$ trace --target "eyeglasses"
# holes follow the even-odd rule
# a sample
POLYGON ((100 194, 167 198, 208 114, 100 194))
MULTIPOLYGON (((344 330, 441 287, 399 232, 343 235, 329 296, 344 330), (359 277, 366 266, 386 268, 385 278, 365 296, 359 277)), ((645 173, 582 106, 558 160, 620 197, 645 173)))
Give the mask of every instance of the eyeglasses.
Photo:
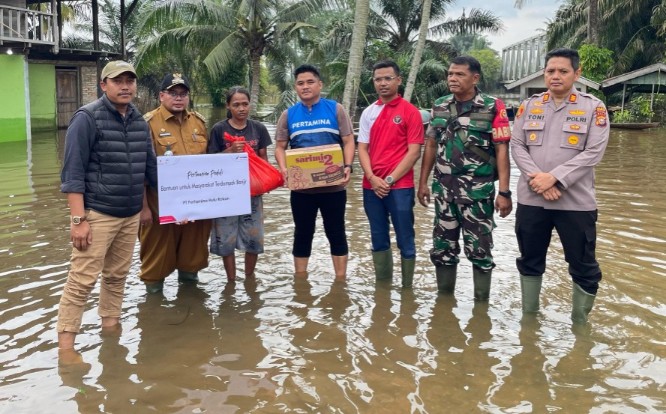
POLYGON ((390 82, 397 78, 397 76, 385 76, 383 77, 379 77, 373 78, 373 81, 376 83, 386 82, 390 82))
POLYGON ((189 96, 189 92, 178 93, 174 91, 166 91, 167 94, 171 97, 175 99, 178 98, 184 99, 188 97, 189 96))

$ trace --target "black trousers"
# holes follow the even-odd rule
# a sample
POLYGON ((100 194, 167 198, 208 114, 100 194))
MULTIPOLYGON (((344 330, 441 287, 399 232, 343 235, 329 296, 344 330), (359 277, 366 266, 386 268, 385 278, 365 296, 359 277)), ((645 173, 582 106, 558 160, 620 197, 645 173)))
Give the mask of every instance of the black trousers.
POLYGON ((292 254, 296 257, 310 257, 315 229, 317 214, 321 211, 325 233, 329 242, 331 255, 338 256, 348 255, 348 247, 345 226, 346 190, 329 193, 304 194, 292 191, 290 197, 292 214, 295 225, 293 249, 292 254))
POLYGON ((515 228, 520 254, 516 261, 519 272, 526 276, 540 276, 545 272, 547 251, 550 244, 553 228, 555 228, 562 243, 566 261, 569 265, 569 272, 574 282, 590 294, 596 294, 602 275, 599 265, 595 257, 597 211, 580 211, 550 210, 539 207, 518 204, 516 212, 516 221, 515 228))

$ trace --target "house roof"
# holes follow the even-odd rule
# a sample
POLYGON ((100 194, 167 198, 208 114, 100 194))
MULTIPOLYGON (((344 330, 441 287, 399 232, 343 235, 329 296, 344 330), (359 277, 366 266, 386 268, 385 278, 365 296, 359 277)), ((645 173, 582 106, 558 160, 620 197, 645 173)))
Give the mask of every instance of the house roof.
MULTIPOLYGON (((533 73, 515 81, 505 85, 505 89, 509 90, 513 89, 531 81, 535 79, 543 76, 543 68, 533 73)), ((600 86, 600 83, 595 82, 582 76, 576 81, 592 89, 599 90, 600 86)))
POLYGON ((532 41, 540 39, 546 39, 546 34, 542 33, 540 33, 524 39, 504 47, 502 50, 506 50, 510 49, 514 47, 521 46, 526 43, 532 41))
POLYGON ((634 89, 643 87, 642 89, 650 88, 654 85, 666 85, 666 64, 661 63, 657 63, 652 65, 613 77, 603 80, 600 87, 607 92, 612 92, 621 88, 623 84, 635 85, 634 89))

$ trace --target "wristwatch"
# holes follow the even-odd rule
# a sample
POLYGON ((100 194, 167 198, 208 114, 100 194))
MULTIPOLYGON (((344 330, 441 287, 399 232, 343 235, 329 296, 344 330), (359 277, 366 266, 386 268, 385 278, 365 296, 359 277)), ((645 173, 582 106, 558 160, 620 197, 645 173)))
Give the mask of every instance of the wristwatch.
POLYGON ((392 186, 395 183, 394 178, 390 175, 385 178, 386 183, 390 185, 388 186, 392 186))
POLYGON ((511 199, 512 193, 510 190, 505 190, 507 191, 498 191, 498 194, 503 197, 511 199))
POLYGON ((86 220, 86 217, 84 216, 71 216, 71 223, 75 225, 79 225, 82 222, 86 220))
POLYGON ((350 164, 344 164, 343 168, 348 168, 350 169, 350 173, 353 173, 353 166, 350 164))

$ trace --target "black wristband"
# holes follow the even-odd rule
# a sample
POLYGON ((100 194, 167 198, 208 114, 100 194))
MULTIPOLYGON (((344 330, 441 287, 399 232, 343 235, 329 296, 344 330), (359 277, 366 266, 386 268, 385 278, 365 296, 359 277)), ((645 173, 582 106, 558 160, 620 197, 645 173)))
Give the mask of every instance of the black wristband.
POLYGON ((498 194, 503 197, 511 199, 512 193, 510 190, 505 190, 507 191, 498 191, 498 194))
POLYGON ((344 164, 344 167, 342 168, 348 168, 350 169, 350 173, 353 173, 353 166, 350 164, 344 164))

